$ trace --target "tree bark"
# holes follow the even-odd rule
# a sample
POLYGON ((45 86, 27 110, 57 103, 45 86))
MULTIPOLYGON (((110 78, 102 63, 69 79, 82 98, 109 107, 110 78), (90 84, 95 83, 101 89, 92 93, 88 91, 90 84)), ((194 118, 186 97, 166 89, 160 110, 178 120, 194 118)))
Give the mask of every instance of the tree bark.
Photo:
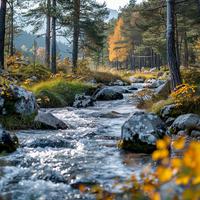
POLYGON ((53 0, 52 3, 53 10, 54 10, 52 18, 52 39, 51 54, 51 72, 54 74, 56 74, 57 69, 56 62, 56 0, 53 0))
POLYGON ((175 38, 176 48, 176 52, 177 64, 180 68, 180 58, 179 43, 179 37, 178 26, 177 15, 175 12, 175 38))
POLYGON ((178 66, 176 53, 175 36, 175 0, 167 0, 167 52, 168 64, 170 71, 172 87, 172 89, 174 89, 179 85, 182 83, 180 71, 180 67, 178 66))
POLYGON ((78 57, 79 40, 80 30, 80 0, 74 0, 74 5, 73 22, 74 25, 73 30, 73 53, 72 58, 73 56, 72 60, 73 64, 73 72, 76 73, 78 57))
POLYGON ((50 46, 51 34, 50 36, 51 32, 51 27, 50 25, 51 21, 50 12, 51 4, 51 0, 47 0, 47 7, 46 22, 46 29, 45 44, 45 64, 47 68, 50 68, 50 46))
POLYGON ((5 26, 6 22, 5 24, 6 10, 6 0, 0 0, 0 69, 4 69, 4 54, 5 38, 5 26))
POLYGON ((200 0, 196 0, 198 7, 199 13, 200 15, 200 0))
POLYGON ((13 0, 12 0, 10 6, 11 4, 10 9, 11 7, 11 27, 10 31, 11 29, 10 38, 10 56, 13 56, 14 54, 14 5, 12 4, 14 4, 13 0))
POLYGON ((188 47, 187 34, 188 33, 184 32, 184 67, 188 68, 189 66, 189 52, 188 47))

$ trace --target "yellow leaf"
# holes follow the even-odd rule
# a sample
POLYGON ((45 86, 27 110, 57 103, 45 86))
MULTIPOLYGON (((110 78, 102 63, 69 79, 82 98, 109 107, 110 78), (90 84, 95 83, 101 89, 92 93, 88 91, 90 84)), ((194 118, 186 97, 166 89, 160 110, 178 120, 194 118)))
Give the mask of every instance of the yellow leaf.
POLYGON ((185 146, 185 138, 184 137, 180 137, 175 141, 173 143, 173 147, 177 150, 182 150, 185 146))
POLYGON ((172 172, 173 171, 169 168, 165 168, 161 166, 159 166, 156 171, 157 176, 160 182, 162 183, 170 181, 173 175, 172 172))
POLYGON ((200 176, 195 177, 192 181, 192 184, 196 185, 200 184, 200 176))
POLYGON ((182 165, 182 161, 178 158, 174 158, 171 160, 171 164, 172 168, 179 169, 180 169, 180 168, 182 165))
POLYGON ((162 159, 167 158, 169 155, 169 151, 166 149, 162 149, 164 150, 158 150, 154 151, 152 155, 152 159, 156 161, 162 159))
POLYGON ((152 196, 151 200, 161 200, 160 194, 157 192, 155 192, 152 196))
POLYGON ((181 176, 183 177, 178 177, 176 180, 176 184, 179 185, 187 185, 188 184, 190 180, 190 176, 181 176))

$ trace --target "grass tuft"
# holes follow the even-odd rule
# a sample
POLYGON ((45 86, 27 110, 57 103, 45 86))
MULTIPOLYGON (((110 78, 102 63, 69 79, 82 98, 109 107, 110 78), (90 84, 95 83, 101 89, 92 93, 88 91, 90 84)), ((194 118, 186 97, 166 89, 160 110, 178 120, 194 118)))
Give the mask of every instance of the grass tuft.
POLYGON ((48 108, 53 107, 59 107, 72 106, 75 98, 76 94, 80 94, 85 93, 91 95, 96 89, 97 88, 89 84, 77 82, 78 81, 69 82, 62 78, 57 78, 55 79, 49 80, 41 82, 32 86, 32 87, 27 88, 30 90, 35 94, 39 104, 42 107, 48 108))

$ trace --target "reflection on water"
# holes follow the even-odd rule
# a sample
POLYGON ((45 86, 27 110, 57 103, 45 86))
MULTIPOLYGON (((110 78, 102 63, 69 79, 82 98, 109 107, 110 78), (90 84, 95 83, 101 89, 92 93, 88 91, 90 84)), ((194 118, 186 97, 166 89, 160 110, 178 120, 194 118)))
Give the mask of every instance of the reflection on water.
POLYGON ((135 110, 134 104, 127 94, 123 100, 108 102, 97 102, 96 106, 91 108, 78 110, 70 108, 60 109, 52 109, 51 112, 71 126, 69 130, 55 131, 19 131, 17 134, 20 140, 21 146, 16 152, 10 155, 0 158, 0 195, 3 199, 20 200, 30 200, 34 199, 43 200, 58 200, 67 199, 71 200, 82 199, 94 199, 94 196, 87 194, 82 194, 77 190, 74 189, 70 186, 77 183, 84 183, 91 184, 98 183, 103 185, 108 189, 112 190, 112 187, 116 180, 125 180, 132 174, 139 174, 142 168, 149 164, 151 160, 149 156, 142 154, 136 154, 124 152, 119 150, 116 145, 120 137, 121 127, 124 122, 127 118, 129 114, 135 110))

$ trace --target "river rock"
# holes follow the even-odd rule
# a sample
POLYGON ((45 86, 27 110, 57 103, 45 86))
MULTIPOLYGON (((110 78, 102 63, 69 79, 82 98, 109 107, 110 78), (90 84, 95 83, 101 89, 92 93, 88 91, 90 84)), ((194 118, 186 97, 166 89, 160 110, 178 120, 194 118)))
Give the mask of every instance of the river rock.
POLYGON ((189 131, 196 130, 200 131, 200 116, 196 114, 184 114, 186 115, 182 115, 177 118, 174 122, 171 127, 172 132, 175 133, 176 133, 181 130, 187 130, 189 131))
POLYGON ((16 150, 18 146, 18 137, 17 139, 16 135, 12 134, 12 135, 8 132, 3 129, 1 125, 0 126, 0 153, 5 152, 10 153, 16 150))
POLYGON ((153 89, 160 87, 164 82, 165 81, 153 79, 150 79, 146 81, 146 85, 144 87, 148 88, 153 89))
MULTIPOLYGON (((30 115, 36 113, 38 109, 35 96, 34 97, 33 93, 28 91, 23 88, 13 84, 10 84, 8 87, 9 96, 6 96, 2 95, 1 98, 1 104, 3 107, 0 106, 1 107, 0 111, 4 110, 4 113, 9 115, 13 114, 26 115, 30 115)), ((3 114, 2 111, 1 114, 3 114)))
POLYGON ((63 130, 68 129, 68 126, 62 121, 56 117, 52 114, 48 112, 45 112, 39 111, 34 121, 35 121, 36 127, 39 127, 43 129, 51 129, 56 130, 61 129, 63 130))
POLYGON ((107 87, 102 89, 94 96, 95 101, 96 100, 104 101, 107 100, 118 100, 123 99, 123 94, 115 90, 117 89, 111 87, 107 87))
POLYGON ((94 101, 92 97, 84 95, 76 95, 74 105, 73 103, 73 107, 80 108, 85 108, 90 106, 94 106, 94 101))
POLYGON ((130 77, 130 82, 135 83, 144 83, 145 81, 145 79, 141 78, 130 77))
POLYGON ((160 112, 161 117, 166 120, 171 117, 174 117, 175 111, 176 113, 177 108, 176 104, 170 104, 172 105, 167 105, 162 108, 160 112))
POLYGON ((200 137, 200 131, 194 130, 191 132, 191 136, 194 137, 200 137))
POLYGON ((157 96, 158 96, 166 98, 170 95, 171 91, 171 84, 170 80, 167 80, 164 84, 160 85, 157 89, 156 87, 155 94, 157 96))
POLYGON ((116 81, 112 83, 112 85, 117 86, 124 86, 128 84, 126 83, 121 80, 116 80, 116 81))
POLYGON ((152 153, 156 148, 156 143, 158 139, 162 139, 166 134, 167 132, 167 128, 165 124, 163 122, 156 114, 143 112, 135 112, 124 124, 122 128, 121 140, 122 148, 126 150, 130 150, 137 153, 152 153))

